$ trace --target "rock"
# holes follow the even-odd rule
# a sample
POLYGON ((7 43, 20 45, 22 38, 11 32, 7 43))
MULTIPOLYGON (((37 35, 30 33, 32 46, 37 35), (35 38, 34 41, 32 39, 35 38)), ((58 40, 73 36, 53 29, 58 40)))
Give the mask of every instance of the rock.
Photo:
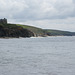
POLYGON ((17 37, 15 38, 24 37, 29 37, 34 36, 34 33, 26 29, 21 28, 23 27, 18 26, 15 28, 11 28, 0 26, 0 37, 17 37))

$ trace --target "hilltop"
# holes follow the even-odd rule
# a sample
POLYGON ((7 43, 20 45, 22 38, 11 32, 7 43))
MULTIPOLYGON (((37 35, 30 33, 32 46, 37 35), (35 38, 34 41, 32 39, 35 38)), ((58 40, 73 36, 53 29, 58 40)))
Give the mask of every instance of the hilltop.
POLYGON ((75 32, 71 32, 58 30, 47 29, 43 29, 31 26, 18 24, 11 24, 7 23, 7 19, 3 18, 5 19, 0 19, 0 37, 13 37, 17 38, 22 37, 37 37, 42 36, 40 37, 53 36, 75 36, 75 32))
POLYGON ((24 28, 25 29, 27 29, 33 32, 36 37, 40 36, 44 37, 49 36, 75 36, 75 32, 63 31, 59 30, 47 29, 43 29, 31 26, 25 25, 17 24, 15 25, 20 26, 24 28))
POLYGON ((6 19, 1 19, 0 22, 0 37, 6 38, 4 37, 13 37, 17 38, 22 37, 29 37, 34 36, 34 33, 29 30, 22 28, 24 27, 18 26, 15 24, 9 24, 4 20, 6 19))
POLYGON ((49 29, 45 29, 45 31, 46 31, 48 35, 53 36, 75 36, 75 32, 64 31, 60 30, 55 30, 49 29))

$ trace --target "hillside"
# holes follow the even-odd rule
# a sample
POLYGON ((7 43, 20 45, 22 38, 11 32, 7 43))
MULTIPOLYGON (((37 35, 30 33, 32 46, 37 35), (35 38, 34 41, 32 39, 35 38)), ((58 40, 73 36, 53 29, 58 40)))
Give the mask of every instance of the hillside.
POLYGON ((43 29, 31 26, 25 25, 15 24, 18 26, 20 26, 33 32, 34 32, 35 36, 75 36, 75 32, 64 31, 58 30, 47 29, 43 29))
POLYGON ((40 37, 53 36, 75 36, 75 32, 71 32, 58 30, 47 29, 43 29, 31 26, 18 24, 9 24, 7 23, 7 19, 3 18, 5 19, 0 19, 0 37, 13 37, 17 38, 22 37, 37 37, 42 36, 40 37))
POLYGON ((75 36, 75 32, 64 31, 58 30, 46 29, 44 30, 46 31, 48 35, 53 36, 75 36))
POLYGON ((29 37, 34 36, 34 33, 28 30, 21 27, 22 26, 18 26, 15 24, 0 24, 0 37, 4 37, 2 38, 9 37, 13 37, 17 38, 22 37, 29 37))
POLYGON ((26 25, 17 24, 15 25, 20 26, 24 28, 25 29, 29 30, 33 32, 35 37, 41 36, 45 37, 43 36, 47 36, 47 33, 45 32, 46 31, 40 28, 35 27, 26 25))

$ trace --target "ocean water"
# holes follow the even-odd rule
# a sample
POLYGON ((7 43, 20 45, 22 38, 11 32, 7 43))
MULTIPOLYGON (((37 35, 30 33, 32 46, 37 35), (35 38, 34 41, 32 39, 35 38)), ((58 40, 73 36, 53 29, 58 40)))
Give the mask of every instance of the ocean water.
POLYGON ((75 75, 75 37, 47 37, 41 38, 41 37, 39 38, 22 38, 16 39, 18 38, 12 39, 0 39, 0 75, 75 75))

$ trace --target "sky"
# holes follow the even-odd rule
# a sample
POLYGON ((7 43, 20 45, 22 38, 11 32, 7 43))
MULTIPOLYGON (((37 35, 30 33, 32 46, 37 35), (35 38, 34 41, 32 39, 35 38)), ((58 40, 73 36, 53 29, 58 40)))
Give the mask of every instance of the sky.
POLYGON ((55 29, 69 31, 75 32, 75 0, 0 0, 0 18, 7 18, 9 23, 16 23, 20 24, 29 25, 45 29, 55 29))

